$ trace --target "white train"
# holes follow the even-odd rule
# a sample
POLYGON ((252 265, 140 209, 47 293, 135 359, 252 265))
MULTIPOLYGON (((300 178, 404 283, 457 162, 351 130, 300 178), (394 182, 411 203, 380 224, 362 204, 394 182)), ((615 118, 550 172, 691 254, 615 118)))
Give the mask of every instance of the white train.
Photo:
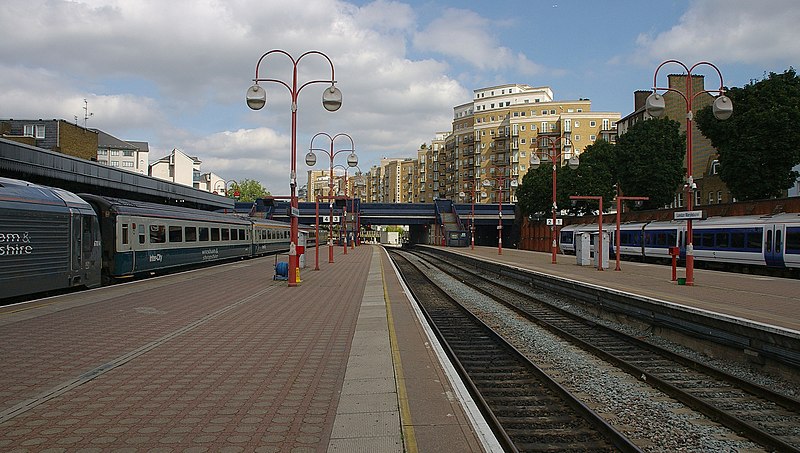
MULTIPOLYGON (((762 268, 796 275, 800 273, 800 213, 784 213, 775 215, 763 216, 716 217, 693 221, 693 242, 695 262, 705 267, 722 269, 735 268, 741 270, 762 268)), ((649 260, 671 260, 669 247, 678 247, 680 260, 684 260, 686 252, 686 221, 681 221, 624 222, 620 227, 620 255, 628 259, 649 260)), ((585 231, 597 234, 600 227, 596 224, 572 224, 561 229, 559 236, 561 251, 570 254, 575 254, 575 233, 585 231)), ((616 255, 616 223, 604 224, 603 229, 610 235, 609 257, 616 255)))

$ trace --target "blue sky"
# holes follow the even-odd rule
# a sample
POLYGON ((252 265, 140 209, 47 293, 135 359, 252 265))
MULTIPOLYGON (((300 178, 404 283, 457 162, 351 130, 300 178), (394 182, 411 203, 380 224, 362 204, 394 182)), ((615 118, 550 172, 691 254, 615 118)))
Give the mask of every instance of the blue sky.
MULTIPOLYGON (((269 105, 254 113, 244 102, 259 56, 272 49, 283 49, 296 57, 308 50, 320 50, 332 59, 345 104, 333 114, 321 107, 322 84, 308 85, 299 95, 297 148, 300 185, 305 182, 303 157, 315 132, 351 134, 364 171, 384 157, 414 156, 419 144, 429 142, 436 132, 449 130, 454 106, 470 101, 473 89, 509 83, 552 87, 556 100, 591 98, 593 110, 631 113, 634 90, 651 88, 655 68, 665 59, 677 59, 689 64, 706 60, 719 66, 727 86, 741 86, 770 72, 781 72, 800 61, 800 4, 794 0, 669 0, 657 2, 636 0, 385 1, 285 0, 185 1, 133 0, 5 0, 0 11, 0 118, 59 118, 83 122, 85 98, 88 102, 89 124, 122 139, 150 142, 152 161, 177 148, 202 160, 202 168, 226 179, 257 179, 275 195, 288 193, 291 127, 288 91, 276 84, 266 84, 269 105)), ((299 82, 330 76, 323 59, 307 58, 298 65, 299 82)), ((266 59, 260 74, 291 81, 291 68, 283 58, 266 59)), ((671 65, 659 73, 660 82, 681 68, 671 65)), ((709 89, 719 83, 715 74, 704 71, 709 89)), ((317 168, 327 167, 327 158, 319 155, 317 168)))

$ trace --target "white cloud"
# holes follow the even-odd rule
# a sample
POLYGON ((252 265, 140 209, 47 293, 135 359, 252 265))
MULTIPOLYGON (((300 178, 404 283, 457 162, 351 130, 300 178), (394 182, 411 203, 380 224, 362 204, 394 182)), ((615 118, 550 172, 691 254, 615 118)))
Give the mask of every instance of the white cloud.
POLYGON ((492 36, 490 30, 493 25, 491 21, 473 11, 450 8, 443 11, 442 15, 434 20, 423 30, 416 33, 413 40, 415 47, 419 49, 461 59, 482 70, 496 70, 508 68, 513 68, 523 74, 532 75, 539 73, 543 70, 541 66, 532 61, 524 54, 499 45, 496 37, 492 36))
POLYGON ((711 61, 717 64, 733 63, 756 64, 795 64, 800 58, 797 27, 800 22, 800 7, 795 0, 770 0, 763 2, 755 2, 748 0, 695 0, 677 24, 667 31, 656 34, 641 34, 637 40, 638 51, 635 59, 649 64, 658 59, 677 59, 690 64, 699 61, 711 61))

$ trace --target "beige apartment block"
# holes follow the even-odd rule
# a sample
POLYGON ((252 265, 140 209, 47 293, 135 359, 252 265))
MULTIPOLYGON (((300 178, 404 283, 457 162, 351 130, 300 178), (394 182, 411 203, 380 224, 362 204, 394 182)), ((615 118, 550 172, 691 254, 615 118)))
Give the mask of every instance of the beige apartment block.
POLYGON ((471 201, 474 192, 476 202, 496 203, 501 196, 503 202, 516 202, 515 190, 510 182, 515 179, 519 184, 529 168, 532 155, 556 154, 563 165, 573 154, 578 155, 598 139, 616 142, 616 122, 621 118, 618 112, 591 111, 591 101, 587 99, 556 101, 549 87, 533 87, 521 84, 508 84, 474 90, 473 101, 455 107, 451 134, 445 138, 444 149, 438 156, 440 197, 458 201, 463 191, 465 201, 471 201), (482 183, 487 179, 491 184, 488 188, 482 183))

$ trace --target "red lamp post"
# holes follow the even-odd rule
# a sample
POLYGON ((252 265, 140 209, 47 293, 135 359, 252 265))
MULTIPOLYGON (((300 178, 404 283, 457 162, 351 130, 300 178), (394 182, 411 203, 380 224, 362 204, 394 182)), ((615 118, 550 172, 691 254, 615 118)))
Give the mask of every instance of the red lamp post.
POLYGON ((347 157, 348 166, 356 166, 358 163, 358 158, 355 152, 353 139, 347 133, 339 133, 333 136, 323 132, 319 132, 313 136, 311 142, 309 150, 305 157, 305 161, 308 166, 314 166, 316 163, 316 156, 313 151, 323 152, 328 155, 330 163, 329 184, 329 193, 328 195, 330 202, 328 246, 329 254, 329 263, 334 263, 333 250, 333 181, 334 177, 333 170, 334 166, 333 162, 336 155, 340 153, 349 151, 350 153, 347 157), (334 141, 339 137, 345 137, 349 139, 352 148, 334 151, 334 141), (314 139, 319 136, 323 136, 327 137, 330 143, 330 150, 326 150, 321 148, 313 148, 314 139))
MULTIPOLYGON (((561 161, 563 153, 560 146, 562 139, 565 141, 564 146, 570 145, 569 140, 569 135, 554 137, 544 136, 540 137, 539 148, 535 153, 530 162, 530 166, 534 169, 538 168, 541 161, 538 154, 542 154, 544 160, 549 159, 552 163, 552 224, 550 225, 551 235, 551 249, 552 255, 551 264, 557 264, 557 214, 558 210, 557 205, 557 169, 561 161), (550 147, 545 146, 545 141, 549 141, 550 147)), ((574 170, 579 167, 579 159, 574 153, 568 162, 569 167, 574 170)))
POLYGON ((621 234, 620 230, 621 218, 622 202, 623 200, 644 201, 649 200, 649 197, 623 196, 620 193, 620 187, 618 183, 615 186, 617 194, 616 195, 616 227, 615 240, 616 262, 615 271, 620 271, 620 251, 621 243, 620 245, 621 234))
POLYGON ((336 111, 341 107, 342 97, 340 90, 335 87, 335 79, 333 63, 327 55, 318 51, 309 51, 304 53, 296 59, 287 52, 282 50, 272 50, 265 53, 259 58, 255 70, 254 84, 247 90, 246 104, 255 111, 263 108, 267 100, 266 91, 260 86, 258 82, 272 82, 280 84, 289 90, 291 97, 291 145, 290 178, 291 199, 290 204, 290 231, 289 270, 288 286, 293 287, 297 286, 297 280, 298 258, 297 253, 299 208, 296 190, 297 181, 296 174, 296 146, 297 124, 297 99, 300 92, 303 88, 311 84, 318 83, 331 84, 323 91, 322 101, 324 108, 329 111, 336 111), (292 63, 293 71, 291 85, 279 79, 259 78, 259 67, 266 57, 273 54, 282 54, 289 58, 292 63), (318 55, 324 57, 330 65, 330 79, 311 80, 298 86, 297 73, 297 67, 301 60, 308 55, 318 55))
POLYGON ((518 184, 516 179, 507 177, 501 174, 500 176, 492 177, 484 179, 482 183, 484 187, 491 187, 494 180, 497 183, 498 197, 498 255, 502 255, 502 191, 505 185, 505 179, 511 179, 510 183, 509 192, 511 187, 516 187, 518 184))
MULTIPOLYGON (((686 152, 687 176, 685 187, 687 191, 687 210, 691 211, 693 208, 696 185, 693 180, 692 143, 693 101, 696 96, 706 93, 719 93, 713 103, 713 115, 720 120, 725 120, 733 114, 733 103, 725 94, 723 78, 721 72, 714 64, 704 61, 696 63, 690 68, 678 60, 668 60, 661 63, 655 70, 653 81, 653 93, 647 98, 645 107, 648 114, 654 117, 659 117, 663 115, 666 109, 664 97, 658 91, 668 91, 676 93, 684 100, 686 107, 686 140, 687 148, 686 152), (657 87, 657 78, 659 70, 668 63, 674 63, 679 65, 686 71, 687 77, 685 93, 670 87, 657 87), (720 79, 720 87, 716 90, 703 90, 693 93, 692 79, 695 68, 703 65, 709 66, 715 70, 720 79)), ((694 284, 693 270, 694 271, 692 219, 687 219, 686 246, 686 285, 690 286, 694 284)))
POLYGON ((333 168, 341 167, 344 171, 344 176, 342 188, 338 194, 344 201, 343 213, 342 218, 342 224, 343 252, 345 255, 348 253, 347 220, 347 167, 341 165, 337 165, 333 168))
MULTIPOLYGON (((470 221, 471 249, 474 250, 474 227, 475 215, 474 211, 475 207, 475 195, 477 187, 475 181, 473 181, 472 189, 469 190, 471 194, 471 212, 470 221)), ((460 196, 463 198, 467 195, 463 192, 460 192, 460 196)))
POLYGON ((599 271, 603 271, 602 263, 603 251, 603 196, 570 196, 571 200, 599 200, 599 209, 598 226, 599 226, 597 262, 597 268, 599 271))

